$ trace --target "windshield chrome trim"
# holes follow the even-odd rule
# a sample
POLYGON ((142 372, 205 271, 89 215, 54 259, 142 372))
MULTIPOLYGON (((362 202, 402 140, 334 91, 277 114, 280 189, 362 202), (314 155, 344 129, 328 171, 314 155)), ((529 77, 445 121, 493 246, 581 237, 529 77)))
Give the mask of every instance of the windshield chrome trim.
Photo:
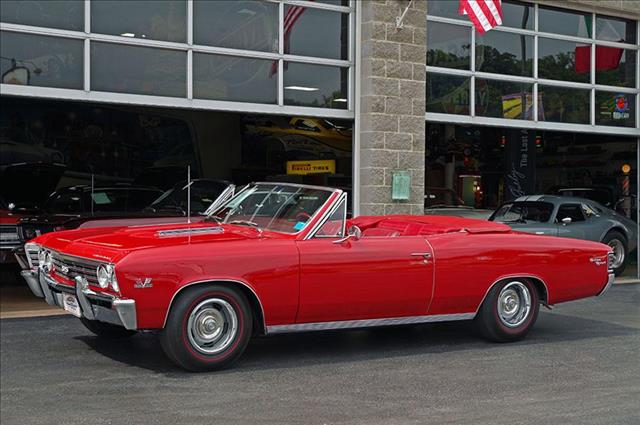
POLYGON ((215 210, 232 197, 234 196, 235 192, 235 185, 229 184, 223 191, 201 215, 205 216, 209 216, 209 214, 215 210))
MULTIPOLYGON (((340 207, 340 203, 344 200, 345 201, 344 206, 345 212, 342 225, 342 233, 344 237, 346 231, 346 227, 347 193, 343 192, 337 199, 334 203, 327 211, 324 216, 319 219, 309 232, 302 240, 308 240, 314 237, 319 230, 327 221, 332 214, 340 207)), ((323 238, 332 238, 329 236, 323 236, 323 238)))

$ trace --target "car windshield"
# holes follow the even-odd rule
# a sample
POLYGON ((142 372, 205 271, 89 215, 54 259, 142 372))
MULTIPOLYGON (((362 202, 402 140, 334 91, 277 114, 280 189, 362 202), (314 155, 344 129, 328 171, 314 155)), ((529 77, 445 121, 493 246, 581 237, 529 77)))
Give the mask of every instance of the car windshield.
POLYGON ((498 209, 491 218, 492 221, 506 222, 511 223, 527 223, 534 222, 545 223, 550 220, 553 209, 553 204, 545 202, 514 202, 505 204, 498 209))
POLYGON ((223 223, 243 225, 274 231, 293 234, 303 230, 314 215, 327 201, 333 192, 329 189, 324 189, 284 184, 259 183, 250 185, 243 190, 209 215, 208 219, 215 220, 223 223))
POLYGON ((135 212, 141 211, 161 193, 159 190, 142 188, 98 188, 91 192, 80 189, 69 188, 69 189, 52 194, 45 207, 45 211, 52 214, 77 214, 93 212, 94 213, 112 213, 135 212))
POLYGON ((607 191, 603 189, 562 189, 557 192, 562 196, 569 197, 576 197, 589 199, 600 203, 604 205, 610 205, 612 200, 612 195, 607 191))

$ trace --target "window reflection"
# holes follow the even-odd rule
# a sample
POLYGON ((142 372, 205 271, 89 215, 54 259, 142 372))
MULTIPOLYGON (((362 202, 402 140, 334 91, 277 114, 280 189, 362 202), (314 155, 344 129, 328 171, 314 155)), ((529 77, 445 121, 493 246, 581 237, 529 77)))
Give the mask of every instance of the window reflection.
POLYGON ((0 37, 0 72, 3 84, 10 84, 80 89, 83 89, 83 41, 79 40, 49 37, 7 32, 1 32, 0 37))
POLYGON ((495 31, 489 31, 485 35, 476 37, 476 70, 479 71, 513 75, 528 76, 532 76, 533 50, 533 37, 495 31))
POLYGON ((141 38, 177 42, 186 42, 186 0, 129 0, 124 2, 117 0, 91 1, 91 28, 92 32, 135 38, 141 38))
POLYGON ((2 0, 0 7, 0 21, 10 23, 62 29, 80 31, 84 29, 84 2, 75 0, 58 0, 54 1, 48 0, 2 0))
POLYGON ((348 108, 348 69, 330 66, 295 63, 285 63, 284 80, 284 103, 290 105, 344 109, 348 108))
POLYGON ((278 52, 278 4, 272 3, 243 0, 223 0, 211 1, 195 0, 193 4, 193 33, 194 43, 220 47, 274 52, 278 52))
POLYGON ((590 67, 591 45, 561 40, 550 39, 541 37, 539 39, 539 57, 538 70, 540 78, 569 81, 590 83, 590 67))
POLYGON ((546 32, 580 37, 591 38, 592 14, 576 12, 540 6, 539 9, 538 24, 540 32, 546 32))
POLYGON ((91 90, 101 91, 181 97, 186 97, 186 52, 144 47, 130 46, 93 42, 91 46, 91 90))
POLYGON ((485 79, 476 79, 476 86, 475 90, 476 98, 476 115, 500 118, 515 119, 525 119, 530 120, 532 117, 533 106, 532 97, 532 84, 501 81, 485 79), (523 116, 523 104, 525 107, 523 116))
POLYGON ((469 78, 441 74, 427 73, 426 78, 426 108, 427 112, 445 113, 467 115, 469 114, 469 78))
POLYGON ((437 22, 429 22, 427 25, 427 65, 432 66, 461 69, 470 69, 470 31, 469 27, 441 23, 437 22))
POLYGON ((637 39, 636 21, 611 17, 596 16, 596 39, 601 40, 620 42, 635 44, 637 39))
POLYGON ((623 49, 605 46, 596 46, 596 83, 606 85, 630 87, 635 87, 635 72, 637 56, 637 52, 633 50, 623 49))
POLYGON ((206 99, 223 100, 244 102, 277 103, 277 63, 272 61, 229 56, 213 55, 195 53, 193 58, 194 74, 194 97, 206 99))
POLYGON ((636 94, 596 91, 595 102, 596 100, 596 125, 605 125, 625 127, 636 127, 635 119, 636 111, 635 113, 636 94))
POLYGON ((590 124, 590 119, 589 114, 590 100, 589 91, 586 90, 540 85, 538 89, 539 102, 538 117, 539 121, 547 121, 582 124, 590 124))
POLYGON ((290 54, 319 57, 348 60, 348 14, 330 11, 321 10, 286 4, 284 18, 284 54, 290 54))
POLYGON ((502 1, 503 25, 505 26, 532 30, 534 27, 533 21, 534 21, 534 9, 532 5, 515 1, 502 1))

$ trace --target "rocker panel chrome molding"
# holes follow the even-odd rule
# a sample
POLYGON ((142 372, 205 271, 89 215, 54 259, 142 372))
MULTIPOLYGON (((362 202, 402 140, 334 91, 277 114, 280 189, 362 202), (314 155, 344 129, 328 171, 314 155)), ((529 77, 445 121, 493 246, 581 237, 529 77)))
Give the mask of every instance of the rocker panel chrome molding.
POLYGON ((302 323, 298 324, 279 325, 267 326, 267 334, 286 333, 327 330, 371 327, 426 323, 450 321, 471 320, 476 316, 475 312, 467 313, 436 315, 414 316, 390 318, 339 321, 329 322, 302 323))

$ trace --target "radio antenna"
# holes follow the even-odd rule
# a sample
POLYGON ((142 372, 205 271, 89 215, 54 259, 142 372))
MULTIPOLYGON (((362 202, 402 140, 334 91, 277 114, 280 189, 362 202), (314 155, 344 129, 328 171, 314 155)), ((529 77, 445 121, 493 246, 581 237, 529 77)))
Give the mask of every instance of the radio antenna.
POLYGON ((190 197, 191 189, 191 183, 190 170, 190 165, 188 165, 187 170, 187 223, 190 224, 191 222, 190 218, 190 214, 191 196, 190 197))
POLYGON ((94 211, 94 173, 92 173, 91 176, 91 203, 90 201, 91 209, 91 214, 93 217, 94 211))

